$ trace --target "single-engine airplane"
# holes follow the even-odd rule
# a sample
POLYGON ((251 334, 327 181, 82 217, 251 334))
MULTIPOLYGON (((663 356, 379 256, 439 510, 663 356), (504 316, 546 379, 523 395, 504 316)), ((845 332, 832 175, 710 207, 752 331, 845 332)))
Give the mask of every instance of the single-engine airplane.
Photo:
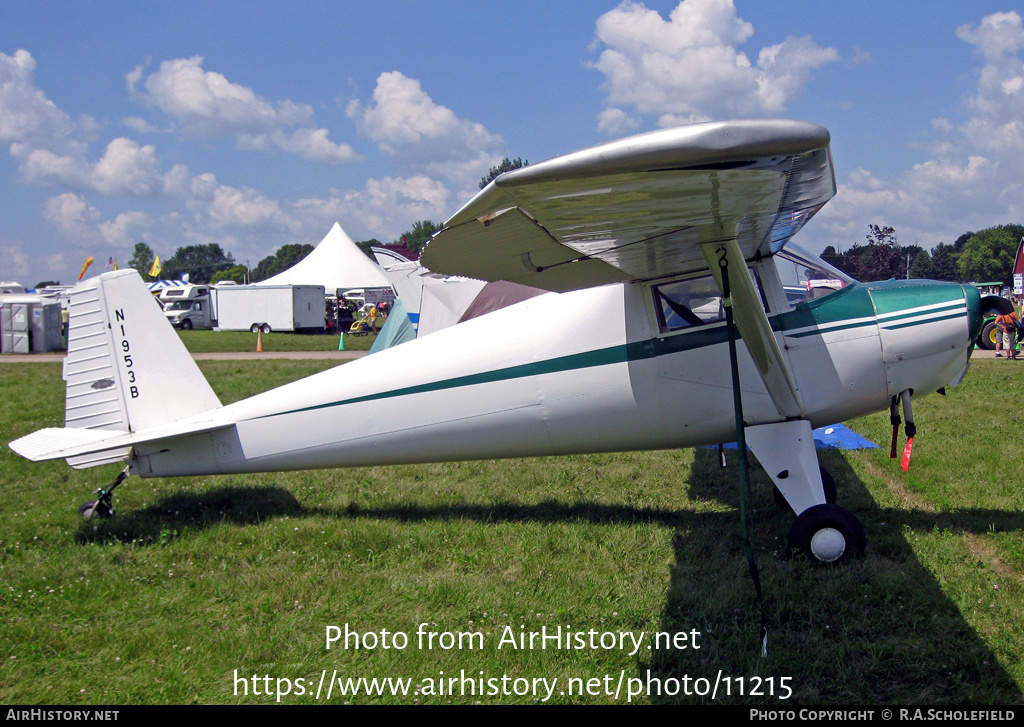
POLYGON ((698 124, 637 135, 508 172, 495 179, 447 221, 426 248, 421 262, 433 271, 491 281, 504 280, 553 291, 277 389, 223 407, 133 270, 99 274, 71 292, 65 427, 39 430, 9 444, 14 451, 32 460, 64 458, 76 468, 127 460, 119 479, 83 507, 85 514, 110 515, 112 490, 128 475, 163 477, 689 447, 736 441, 739 421, 747 444, 796 515, 789 541, 822 561, 864 551, 864 529, 852 513, 833 504, 815 454, 811 428, 889 408, 896 422, 901 399, 909 423, 909 399, 957 384, 965 375, 984 306, 975 287, 913 279, 859 284, 789 241, 836 192, 827 129, 789 119, 698 124), (794 302, 793 272, 803 281, 804 299, 794 302), (830 280, 831 287, 813 288, 807 280, 830 280))

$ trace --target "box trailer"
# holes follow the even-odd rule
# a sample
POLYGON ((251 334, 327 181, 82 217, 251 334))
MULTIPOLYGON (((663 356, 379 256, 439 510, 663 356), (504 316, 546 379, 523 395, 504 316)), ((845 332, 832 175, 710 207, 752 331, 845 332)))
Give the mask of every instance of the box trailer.
POLYGON ((265 333, 273 331, 321 331, 325 326, 325 290, 323 286, 305 285, 227 285, 212 287, 216 325, 217 330, 246 330, 254 332, 261 330, 265 333))

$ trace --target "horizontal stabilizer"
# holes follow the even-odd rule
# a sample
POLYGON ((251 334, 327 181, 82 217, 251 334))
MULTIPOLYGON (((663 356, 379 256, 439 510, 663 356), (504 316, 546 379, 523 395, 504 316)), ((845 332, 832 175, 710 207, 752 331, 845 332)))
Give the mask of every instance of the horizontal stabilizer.
POLYGON ((40 461, 65 457, 64 452, 89 447, 109 438, 122 436, 126 433, 107 430, 67 428, 45 428, 11 442, 9 447, 18 454, 32 461, 40 461))
POLYGON ((122 459, 126 456, 129 448, 135 445, 183 436, 218 430, 233 426, 233 422, 202 422, 173 424, 157 427, 138 433, 122 432, 107 430, 67 428, 47 428, 35 432, 10 443, 10 448, 18 454, 32 461, 82 457, 97 464, 122 459), (116 459, 109 455, 116 450, 124 450, 124 454, 116 459))

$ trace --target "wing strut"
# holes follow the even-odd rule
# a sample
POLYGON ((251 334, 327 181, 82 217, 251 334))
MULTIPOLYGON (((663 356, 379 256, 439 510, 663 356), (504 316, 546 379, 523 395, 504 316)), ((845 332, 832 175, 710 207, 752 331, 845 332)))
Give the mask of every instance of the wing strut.
MULTIPOLYGON (((762 659, 767 657, 768 632, 766 615, 758 569, 751 540, 752 512, 749 473, 744 427, 741 390, 740 385, 736 342, 738 331, 734 321, 731 293, 731 277, 729 273, 729 256, 721 255, 716 265, 712 265, 712 270, 717 272, 722 288, 728 338, 736 429, 739 477, 739 495, 741 528, 750 574, 756 590, 761 616, 761 637, 762 659)), ((742 264, 743 277, 749 281, 745 264, 742 264)))
POLYGON ((735 237, 714 242, 702 243, 701 247, 709 267, 726 299, 730 297, 735 304, 732 308, 736 326, 767 389, 778 411, 787 418, 802 418, 803 406, 786 361, 776 341, 759 295, 747 270, 746 264, 735 237))

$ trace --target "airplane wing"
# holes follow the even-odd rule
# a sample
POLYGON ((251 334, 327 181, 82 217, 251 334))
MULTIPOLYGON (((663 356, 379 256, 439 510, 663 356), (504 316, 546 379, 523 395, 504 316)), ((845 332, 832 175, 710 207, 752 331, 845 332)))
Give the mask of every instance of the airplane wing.
POLYGON ((427 246, 420 261, 432 271, 493 281, 504 280, 560 292, 609 283, 651 279, 709 268, 700 246, 735 239, 745 260, 777 252, 836 191, 826 128, 789 119, 698 124, 642 134, 572 153, 500 175, 456 213, 427 246))
POLYGON ((743 261, 777 252, 836 193, 827 130, 818 125, 790 120, 712 122, 657 131, 597 146, 503 174, 488 185, 449 220, 426 247, 420 262, 433 271, 493 281, 505 280, 559 292, 616 282, 641 281, 710 269, 721 287, 720 261, 728 260, 737 327, 778 410, 787 417, 801 416, 802 403, 766 315, 749 280, 743 261))

